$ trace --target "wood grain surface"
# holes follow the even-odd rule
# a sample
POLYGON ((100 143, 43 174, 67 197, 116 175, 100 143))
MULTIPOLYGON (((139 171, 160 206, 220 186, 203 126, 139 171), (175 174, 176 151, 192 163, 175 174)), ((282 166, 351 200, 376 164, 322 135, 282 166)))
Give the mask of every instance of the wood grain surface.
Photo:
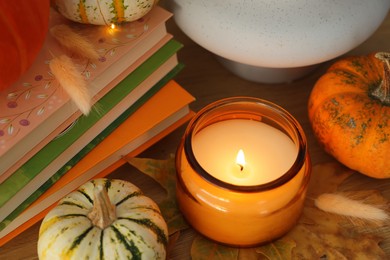
MULTIPOLYGON (((174 35, 176 39, 184 44, 184 48, 179 53, 179 60, 186 65, 184 69, 175 79, 197 99, 191 106, 193 110, 197 111, 209 103, 222 98, 240 95, 258 97, 271 101, 285 108, 300 122, 306 134, 313 164, 328 162, 334 160, 326 154, 318 144, 311 130, 307 115, 307 100, 315 81, 321 76, 332 61, 322 64, 313 72, 303 78, 290 83, 280 84, 263 84, 246 81, 234 75, 224 68, 216 59, 214 55, 192 41, 178 28, 173 19, 168 22, 168 31, 174 35)), ((5 245, 0 250, 0 259, 38 259, 36 249, 40 222, 32 227, 5 245)), ((120 178, 128 180, 139 186, 147 195, 158 201, 164 191, 151 179, 141 174, 135 169, 127 164, 116 171, 109 176, 113 178, 120 178)), ((385 21, 377 31, 365 42, 347 54, 366 54, 373 51, 390 51, 390 14, 385 21)), ((184 125, 139 156, 144 158, 166 159, 171 154, 175 152, 185 128, 184 125)), ((348 185, 364 188, 380 189, 386 198, 390 200, 390 180, 377 181, 358 174, 349 181, 348 185)), ((171 259, 189 259, 191 241, 194 231, 190 229, 182 233, 169 257, 171 259)), ((388 238, 382 245, 390 259, 390 243, 388 238)))

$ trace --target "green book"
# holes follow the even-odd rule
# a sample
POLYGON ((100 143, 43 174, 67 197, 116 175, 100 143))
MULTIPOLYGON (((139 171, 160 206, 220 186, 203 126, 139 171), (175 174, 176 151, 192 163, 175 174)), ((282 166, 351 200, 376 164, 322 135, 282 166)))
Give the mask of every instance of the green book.
MULTIPOLYGON (((68 129, 59 137, 53 140, 37 153, 6 180, 0 184, 0 221, 4 220, 13 211, 65 164, 67 160, 61 165, 54 167, 52 162, 57 159, 62 157, 61 155, 70 148, 74 149, 73 155, 77 154, 84 146, 76 149, 73 144, 97 123, 109 125, 116 118, 105 117, 117 104, 132 94, 139 95, 137 87, 145 80, 158 70, 166 63, 176 57, 176 52, 182 47, 181 43, 174 40, 170 40, 154 54, 97 102, 92 112, 87 116, 82 116, 68 129)), ((161 75, 160 79, 178 64, 176 59, 176 64, 171 64, 172 68, 167 69, 164 75, 161 75)), ((127 105, 129 106, 134 103, 140 96, 127 105)))
POLYGON ((97 51, 99 56, 97 60, 73 58, 72 54, 64 49, 63 45, 52 34, 48 32, 45 42, 30 68, 13 84, 0 92, 0 183, 5 180, 40 149, 62 131, 73 120, 81 114, 72 98, 66 93, 60 83, 60 79, 52 74, 48 61, 65 54, 71 57, 88 87, 93 104, 123 79, 132 70, 145 60, 173 35, 167 34, 166 23, 173 14, 156 5, 142 20, 122 24, 118 30, 112 30, 107 26, 87 26, 76 23, 71 23, 59 13, 53 10, 50 14, 49 29, 60 24, 67 24, 90 42, 93 48, 97 51))
POLYGON ((95 147, 118 127, 122 123, 129 117, 170 80, 183 68, 183 64, 179 64, 156 84, 144 95, 116 119, 88 144, 78 153, 62 167, 49 179, 42 185, 31 195, 0 223, 0 231, 2 230, 10 223, 29 206, 44 193, 58 180, 65 174, 95 147))

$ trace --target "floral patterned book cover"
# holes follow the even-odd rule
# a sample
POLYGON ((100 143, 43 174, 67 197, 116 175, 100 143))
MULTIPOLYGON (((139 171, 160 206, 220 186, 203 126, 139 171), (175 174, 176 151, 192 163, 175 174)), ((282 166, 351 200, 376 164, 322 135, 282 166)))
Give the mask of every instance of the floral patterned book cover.
MULTIPOLYGON (((60 44, 48 33, 45 44, 32 67, 14 84, 0 93, 0 175, 12 166, 34 147, 43 142, 47 143, 66 128, 74 119, 78 117, 81 113, 51 73, 49 67, 49 62, 53 57, 65 53, 60 44)), ((85 77, 89 90, 92 94, 94 103, 126 76, 122 72, 162 39, 166 34, 165 22, 170 18, 172 14, 157 6, 152 11, 138 21, 124 24, 114 29, 110 27, 78 24, 67 20, 54 11, 51 14, 50 27, 61 23, 66 24, 89 39, 99 52, 100 57, 97 61, 74 59, 74 61, 81 70, 81 74, 85 77)))
POLYGON ((32 194, 36 191, 71 159, 86 146, 100 133, 122 114, 139 100, 146 101, 151 95, 148 91, 154 91, 153 86, 164 77, 178 66, 178 62, 176 53, 183 45, 172 39, 162 47, 123 80, 108 93, 97 102, 98 109, 92 110, 88 116, 81 115, 73 125, 56 138, 52 140, 46 145, 2 183, 0 183, 0 222, 16 208, 20 205, 32 194))

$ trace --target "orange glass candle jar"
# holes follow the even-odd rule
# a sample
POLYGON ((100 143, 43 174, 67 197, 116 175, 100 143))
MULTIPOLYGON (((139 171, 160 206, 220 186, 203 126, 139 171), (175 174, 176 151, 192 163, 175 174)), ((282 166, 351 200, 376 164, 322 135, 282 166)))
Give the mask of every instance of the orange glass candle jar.
POLYGON ((295 225, 301 214, 311 172, 311 166, 304 133, 298 122, 286 111, 277 105, 261 99, 246 97, 235 97, 218 101, 207 106, 197 113, 189 124, 177 152, 176 158, 177 180, 177 198, 181 211, 193 228, 212 240, 232 246, 252 246, 268 242, 283 236, 295 225))

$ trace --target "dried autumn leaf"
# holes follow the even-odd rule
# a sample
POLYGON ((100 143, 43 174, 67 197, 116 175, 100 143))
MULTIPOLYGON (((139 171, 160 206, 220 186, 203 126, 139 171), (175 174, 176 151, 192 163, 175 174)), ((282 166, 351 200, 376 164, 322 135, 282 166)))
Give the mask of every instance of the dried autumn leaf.
POLYGON ((218 260, 234 260, 238 259, 239 249, 237 248, 230 247, 215 243, 209 240, 202 236, 197 235, 194 240, 191 249, 191 259, 196 260, 211 260, 209 259, 218 260))
MULTIPOLYGON (((254 249, 257 255, 259 256, 255 259, 279 260, 282 260, 290 258, 291 254, 291 252, 296 245, 295 241, 294 241, 290 239, 283 239, 283 238, 270 243, 266 245, 258 247, 254 249)), ((245 249, 240 251, 240 255, 241 256, 242 252, 241 251, 245 251, 245 249)), ((248 259, 248 257, 242 258, 240 257, 240 259, 248 259)))
MULTIPOLYGON (((378 191, 368 190, 360 191, 339 189, 340 185, 348 179, 354 172, 337 163, 328 163, 314 166, 302 215, 296 226, 282 238, 262 246, 242 249, 220 245, 197 234, 191 248, 191 256, 193 260, 232 259, 246 260, 257 259, 358 259, 386 259, 386 254, 379 245, 384 231, 389 232, 389 226, 378 228, 377 223, 360 223, 358 226, 355 220, 322 211, 315 207, 314 199, 323 193, 340 192, 356 199, 363 199, 368 203, 372 203, 376 205, 388 205, 388 201, 378 191)), ((175 196, 175 188, 176 180, 174 159, 162 160, 128 158, 129 163, 159 182, 167 191, 168 197, 161 206, 164 215, 166 214, 170 229, 174 230, 171 234, 187 226, 177 207, 175 196)))
POLYGON ((313 199, 319 195, 323 193, 328 193, 336 191, 340 184, 350 176, 353 174, 353 171, 346 168, 338 164, 330 163, 323 164, 319 164, 314 166, 312 171, 312 175, 310 181, 307 193, 307 197, 313 199))
MULTIPOLYGON (((383 250, 378 245, 381 239, 379 234, 364 232, 355 225, 346 225, 350 223, 350 219, 334 214, 327 213, 320 210, 314 206, 313 198, 323 193, 336 192, 339 185, 349 177, 354 171, 345 168, 339 164, 331 163, 314 166, 313 172, 302 217, 300 218, 299 222, 285 237, 296 241, 296 246, 292 251, 292 259, 316 259, 320 258, 327 259, 385 259, 386 256, 383 250)), ((357 195, 360 191, 354 191, 357 195)), ((384 199, 377 197, 378 200, 384 199)))
POLYGON ((170 235, 178 231, 188 228, 188 225, 184 219, 178 207, 176 199, 176 174, 174 157, 172 156, 167 160, 157 160, 145 158, 129 158, 125 157, 128 163, 135 167, 139 170, 145 174, 149 176, 159 183, 167 192, 167 196, 159 205, 163 216, 167 223, 169 232, 170 235))
MULTIPOLYGON (((381 240, 380 236, 375 233, 377 223, 365 223, 357 226, 355 220, 337 215, 324 212, 318 209, 314 206, 313 199, 320 194, 327 192, 337 192, 338 187, 354 172, 345 168, 339 164, 322 164, 314 167, 305 205, 302 216, 296 226, 287 234, 282 238, 258 248, 246 249, 240 249, 240 259, 385 259, 386 255, 378 245, 381 240)), ((386 199, 381 196, 379 192, 375 191, 344 191, 350 198, 361 199, 365 198, 365 202, 379 205, 386 205, 386 199)))
POLYGON ((326 216, 317 209, 305 209, 304 215, 299 224, 284 237, 292 239, 296 242, 296 246, 292 251, 292 259, 320 259, 318 258, 333 259, 385 259, 385 254, 378 245, 380 240, 379 237, 358 232, 354 229, 345 229, 338 221, 337 216, 326 216))
POLYGON ((135 167, 139 170, 145 174, 149 176, 159 183, 161 187, 165 189, 167 193, 167 197, 171 197, 175 195, 175 189, 176 183, 175 170, 174 159, 172 158, 165 160, 158 160, 146 158, 140 158, 124 157, 129 164, 135 167))
POLYGON ((226 259, 243 260, 282 260, 291 258, 291 251, 296 245, 294 241, 290 239, 280 239, 262 246, 249 248, 238 248, 222 245, 214 242, 200 235, 196 235, 191 247, 191 258, 199 260, 205 259, 210 260, 226 259))

